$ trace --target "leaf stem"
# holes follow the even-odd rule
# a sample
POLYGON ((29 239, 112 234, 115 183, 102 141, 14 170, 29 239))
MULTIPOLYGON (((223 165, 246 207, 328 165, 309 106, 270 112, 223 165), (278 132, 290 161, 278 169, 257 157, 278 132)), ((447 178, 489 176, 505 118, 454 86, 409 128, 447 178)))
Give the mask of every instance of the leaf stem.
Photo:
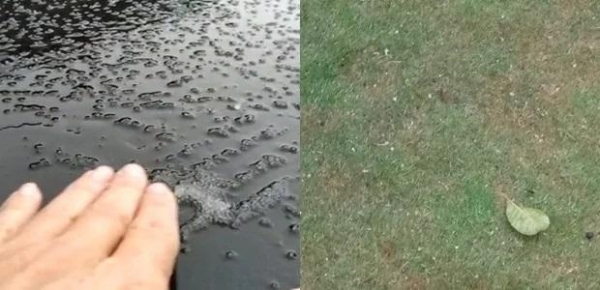
POLYGON ((502 198, 503 197, 508 201, 509 201, 514 204, 514 203, 510 197, 504 193, 501 193, 502 198))

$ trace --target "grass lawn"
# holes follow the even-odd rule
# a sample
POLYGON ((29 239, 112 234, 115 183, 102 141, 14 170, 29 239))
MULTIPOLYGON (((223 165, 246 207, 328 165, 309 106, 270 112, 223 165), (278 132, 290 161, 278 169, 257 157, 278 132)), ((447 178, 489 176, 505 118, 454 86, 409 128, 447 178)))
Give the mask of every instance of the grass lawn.
POLYGON ((302 290, 321 289, 600 289, 600 236, 587 241, 585 232, 600 232, 600 2, 589 0, 537 0, 531 1, 465 0, 450 1, 440 0, 302 0, 302 167, 303 173, 302 290), (552 221, 549 229, 536 237, 525 237, 512 230, 505 217, 505 194, 519 204, 544 210, 552 221))

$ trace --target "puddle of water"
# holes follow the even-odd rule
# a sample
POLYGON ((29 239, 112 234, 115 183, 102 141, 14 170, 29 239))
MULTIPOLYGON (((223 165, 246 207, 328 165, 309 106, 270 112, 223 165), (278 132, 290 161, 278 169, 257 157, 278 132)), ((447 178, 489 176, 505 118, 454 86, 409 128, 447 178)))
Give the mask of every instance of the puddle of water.
POLYGON ((0 141, 5 152, 0 170, 0 182, 5 185, 5 195, 21 183, 31 180, 38 182, 45 191, 48 200, 85 169, 102 163, 118 167, 135 160, 146 167, 152 179, 164 181, 175 189, 181 206, 180 220, 185 241, 179 260, 177 278, 180 289, 290 289, 299 285, 299 238, 297 225, 299 221, 299 122, 300 116, 299 75, 299 0, 186 1, 164 0, 110 0, 101 4, 84 1, 33 0, 27 1, 8 0, 0 3, 0 141))

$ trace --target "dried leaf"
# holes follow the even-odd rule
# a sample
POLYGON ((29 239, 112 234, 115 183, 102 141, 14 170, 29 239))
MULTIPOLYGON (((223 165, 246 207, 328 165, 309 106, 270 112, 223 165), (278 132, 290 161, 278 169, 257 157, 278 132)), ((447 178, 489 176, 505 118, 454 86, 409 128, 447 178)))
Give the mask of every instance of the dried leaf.
POLYGON ((549 217, 543 212, 539 210, 531 208, 517 206, 513 201, 508 200, 507 205, 506 211, 506 215, 512 227, 519 232, 525 235, 531 236, 535 235, 540 232, 545 230, 549 227, 550 223, 549 217))

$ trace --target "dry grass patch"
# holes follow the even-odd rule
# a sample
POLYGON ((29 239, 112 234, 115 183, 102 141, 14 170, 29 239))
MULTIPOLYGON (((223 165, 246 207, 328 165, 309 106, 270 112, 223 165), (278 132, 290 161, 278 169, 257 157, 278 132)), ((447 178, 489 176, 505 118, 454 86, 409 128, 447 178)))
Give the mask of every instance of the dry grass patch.
POLYGON ((402 80, 399 73, 401 67, 401 63, 392 59, 386 55, 388 51, 371 45, 366 48, 347 55, 344 59, 344 65, 341 74, 339 75, 340 81, 353 85, 360 85, 364 90, 364 94, 370 101, 387 100, 391 99, 393 94, 401 85, 402 80))

